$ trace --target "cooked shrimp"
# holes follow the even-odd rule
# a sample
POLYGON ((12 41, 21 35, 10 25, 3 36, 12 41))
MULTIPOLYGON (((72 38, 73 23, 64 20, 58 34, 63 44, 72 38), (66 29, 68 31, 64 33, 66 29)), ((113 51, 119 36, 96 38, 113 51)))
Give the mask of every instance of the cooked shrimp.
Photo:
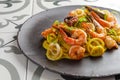
MULTIPOLYGON (((98 33, 104 32, 105 30, 93 17, 89 14, 87 14, 89 21, 94 24, 94 26, 96 29, 98 33)), ((90 24, 89 26, 91 26, 90 24)), ((88 24, 88 23, 87 22, 87 24, 88 24)))
POLYGON ((114 24, 105 20, 101 19, 95 12, 91 11, 91 14, 98 23, 104 27, 112 28, 110 27, 114 26, 114 24))
POLYGON ((80 17, 84 15, 86 15, 84 11, 85 10, 79 9, 74 9, 76 10, 71 10, 73 11, 69 12, 68 16, 75 16, 80 17))
POLYGON ((56 33, 55 32, 52 28, 47 28, 49 29, 45 29, 41 34, 44 38, 46 38, 48 34, 52 33, 56 33))
POLYGON ((82 23, 82 27, 86 29, 86 32, 90 34, 93 38, 99 38, 104 40, 106 36, 106 32, 105 34, 104 29, 103 31, 99 31, 103 29, 101 27, 99 27, 97 31, 99 32, 96 32, 90 29, 90 25, 87 24, 89 23, 82 23))
POLYGON ((85 43, 86 43, 87 39, 87 35, 86 34, 83 30, 79 29, 73 29, 69 32, 71 32, 70 35, 71 33, 70 37, 65 33, 63 29, 60 28, 60 33, 63 37, 63 39, 64 39, 66 43, 73 45, 81 45, 85 43))
POLYGON ((89 29, 92 29, 90 30, 95 31, 95 27, 93 23, 89 22, 85 23, 86 22, 82 22, 82 24, 83 30, 87 28, 87 26, 83 26, 84 24, 84 23, 88 25, 89 27, 89 29))
POLYGON ((78 60, 82 59, 84 56, 85 50, 86 49, 78 45, 74 45, 73 47, 72 45, 69 51, 69 55, 71 59, 78 60))
POLYGON ((106 36, 105 41, 104 39, 106 47, 109 49, 114 48, 118 48, 118 46, 115 40, 113 40, 110 36, 106 36))
POLYGON ((114 15, 107 10, 104 11, 104 12, 106 16, 106 18, 105 16, 106 21, 110 22, 114 24, 116 24, 117 21, 114 15))

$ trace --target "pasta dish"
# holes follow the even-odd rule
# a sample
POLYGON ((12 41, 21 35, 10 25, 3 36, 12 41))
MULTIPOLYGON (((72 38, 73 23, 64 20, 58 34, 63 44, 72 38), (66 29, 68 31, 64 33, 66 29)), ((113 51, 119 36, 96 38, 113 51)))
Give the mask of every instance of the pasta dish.
POLYGON ((46 50, 46 54, 45 54, 48 59, 54 61, 63 59, 80 60, 84 58, 89 56, 94 57, 98 57, 104 55, 105 51, 109 50, 110 49, 117 49, 120 41, 120 27, 118 23, 116 18, 113 13, 107 10, 101 10, 101 9, 88 6, 83 7, 85 8, 80 8, 72 10, 73 11, 68 12, 67 16, 65 17, 63 21, 56 20, 49 28, 44 30, 41 34, 45 40, 44 39, 43 46, 46 50))

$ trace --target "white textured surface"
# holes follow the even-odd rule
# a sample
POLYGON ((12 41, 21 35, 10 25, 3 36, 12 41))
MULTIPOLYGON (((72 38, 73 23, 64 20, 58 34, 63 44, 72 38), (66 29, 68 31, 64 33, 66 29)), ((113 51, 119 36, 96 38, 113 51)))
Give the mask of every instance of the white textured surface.
POLYGON ((0 65, 0 80, 11 80, 11 77, 9 72, 4 66, 0 65), (7 77, 6 78, 6 76, 7 76, 7 77))
MULTIPOLYGON (((62 6, 71 5, 91 5, 105 7, 115 9, 120 11, 120 7, 119 2, 118 0, 99 0, 95 2, 86 2, 83 0, 47 0, 0 0, 0 46, 2 46, 4 47, 0 47, 0 60, 6 61, 13 65, 17 71, 20 77, 20 80, 33 80, 33 76, 34 77, 39 80, 64 80, 60 75, 49 71, 45 70, 41 73, 41 77, 39 79, 39 75, 34 75, 35 71, 40 67, 29 60, 22 54, 21 55, 19 49, 17 45, 17 41, 16 40, 12 42, 11 41, 15 38, 12 37, 16 36, 19 29, 19 25, 23 23, 29 18, 33 15, 42 11, 53 8, 62 6), (23 5, 24 7, 25 2, 28 2, 24 8, 20 9, 23 5), (6 2, 10 4, 9 5, 7 4, 6 3, 6 2), (5 44, 7 45, 3 46, 5 44), (4 15, 3 13, 4 11, 4 15), (9 43, 10 41, 11 43, 9 43)), ((0 63, 0 80, 12 80, 11 77, 10 73, 5 66, 4 67, 2 63, 0 63)), ((90 80, 115 80, 114 76, 110 76, 111 77, 98 78, 94 78, 90 80)))

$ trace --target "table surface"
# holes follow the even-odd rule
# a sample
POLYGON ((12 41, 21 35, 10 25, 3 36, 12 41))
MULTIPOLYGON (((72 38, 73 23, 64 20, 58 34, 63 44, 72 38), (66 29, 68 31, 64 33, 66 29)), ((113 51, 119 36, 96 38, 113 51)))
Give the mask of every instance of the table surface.
MULTIPOLYGON (((49 9, 62 6, 71 5, 89 5, 100 6, 114 9, 120 11, 120 6, 118 0, 99 0, 95 2, 86 2, 83 0, 0 0, 0 80, 76 80, 73 77, 61 75, 44 69, 42 67, 35 64, 25 57, 18 47, 16 39, 17 39, 17 33, 24 22, 29 18, 39 12, 49 9)), ((98 78, 82 78, 76 79, 79 80, 120 80, 120 75, 115 75, 111 76, 98 78)))

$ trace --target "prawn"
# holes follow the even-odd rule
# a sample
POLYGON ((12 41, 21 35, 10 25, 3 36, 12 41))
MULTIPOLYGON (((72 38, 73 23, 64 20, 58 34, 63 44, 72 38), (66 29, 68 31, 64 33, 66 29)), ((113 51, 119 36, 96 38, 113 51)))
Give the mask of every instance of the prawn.
POLYGON ((106 36, 105 40, 104 40, 107 48, 109 49, 114 48, 118 48, 118 46, 115 40, 113 40, 110 36, 106 36))
POLYGON ((82 59, 84 56, 85 50, 86 49, 78 45, 73 45, 75 46, 71 46, 69 51, 69 55, 71 59, 78 60, 82 59))
POLYGON ((83 21, 82 26, 82 27, 86 29, 86 33, 87 31, 91 36, 95 38, 99 38, 103 40, 105 39, 106 35, 106 34, 102 27, 100 27, 96 30, 98 31, 96 32, 90 29, 90 25, 88 23, 84 23, 83 21), (101 30, 102 30, 102 31, 101 32, 101 30))
POLYGON ((105 11, 106 18, 105 16, 106 21, 113 23, 111 24, 116 24, 117 22, 117 21, 114 15, 109 12, 110 11, 105 11))
POLYGON ((101 17, 100 18, 104 19, 105 14, 99 10, 96 10, 96 9, 89 6, 85 6, 85 7, 89 12, 93 11, 97 14, 99 14, 97 15, 101 17))
POLYGON ((116 21, 115 17, 111 14, 109 13, 107 17, 106 16, 106 20, 100 18, 95 12, 92 11, 90 12, 91 14, 98 23, 104 27, 106 27, 110 28, 114 26, 115 26, 116 22, 116 21))
POLYGON ((71 34, 70 37, 68 36, 64 30, 60 28, 59 31, 60 29, 60 34, 61 34, 65 42, 71 45, 84 45, 82 44, 86 43, 87 39, 87 35, 83 30, 79 29, 74 29, 70 30, 71 34))
POLYGON ((57 32, 52 28, 47 28, 49 29, 45 29, 41 34, 44 38, 46 38, 48 34, 57 32))
MULTIPOLYGON (((97 32, 100 33, 106 30, 93 18, 90 14, 87 14, 88 18, 91 23, 92 24, 93 22, 95 29, 96 27, 97 32)), ((92 25, 88 25, 91 26, 92 26, 92 25)), ((88 22, 87 24, 89 24, 88 22)))

